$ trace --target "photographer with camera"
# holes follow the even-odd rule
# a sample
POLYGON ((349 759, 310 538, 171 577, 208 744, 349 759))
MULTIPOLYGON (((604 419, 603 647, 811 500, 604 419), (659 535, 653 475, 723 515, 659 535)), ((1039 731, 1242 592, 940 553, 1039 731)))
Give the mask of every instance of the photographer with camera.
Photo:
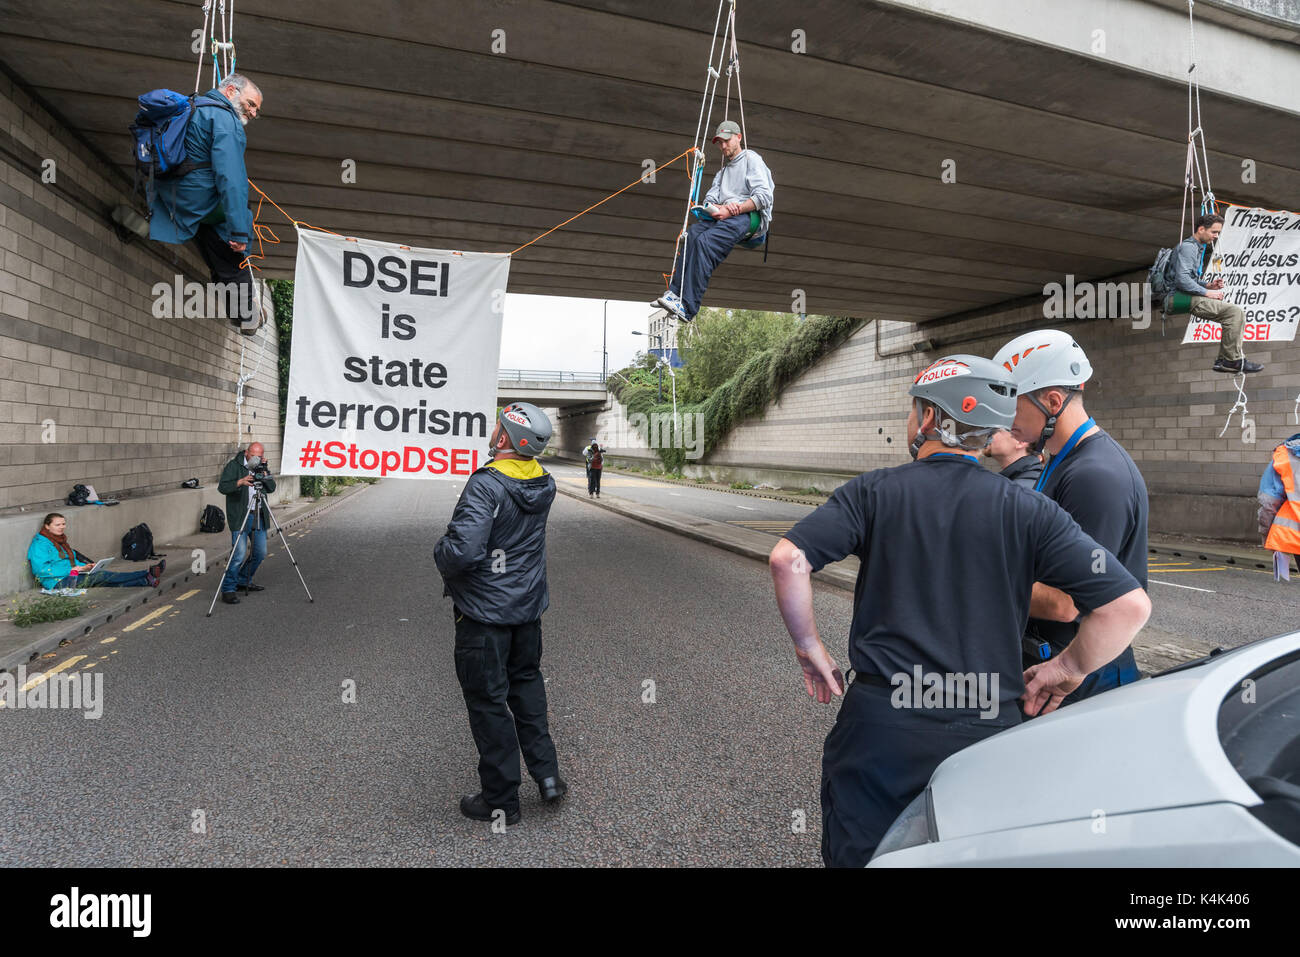
POLYGON ((221 584, 221 601, 227 604, 240 603, 235 591, 242 588, 246 593, 264 590, 264 586, 251 583, 251 579, 266 556, 267 548, 266 530, 270 522, 270 515, 264 501, 259 501, 257 512, 249 518, 249 527, 242 528, 256 493, 274 493, 276 485, 265 460, 265 452, 262 443, 254 442, 224 465, 217 490, 226 496, 226 520, 232 536, 233 555, 221 584), (247 552, 250 539, 252 543, 252 556, 248 559, 247 552))

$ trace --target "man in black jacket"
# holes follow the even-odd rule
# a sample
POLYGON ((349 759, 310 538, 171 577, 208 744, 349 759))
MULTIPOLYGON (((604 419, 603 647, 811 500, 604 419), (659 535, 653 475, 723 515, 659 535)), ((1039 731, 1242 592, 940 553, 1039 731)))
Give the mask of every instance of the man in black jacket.
POLYGON ((543 411, 526 402, 504 406, 490 440, 492 461, 469 477, 445 534, 434 547, 435 562, 444 580, 444 594, 453 597, 456 635, 455 663, 479 757, 480 793, 460 799, 461 812, 472 819, 496 822, 495 812, 501 811, 507 825, 519 822, 520 750, 544 802, 558 801, 568 789, 559 772, 555 746, 549 734, 544 680, 540 671, 542 613, 549 607, 545 546, 546 520, 556 493, 554 480, 536 461, 552 435, 552 425, 543 411))

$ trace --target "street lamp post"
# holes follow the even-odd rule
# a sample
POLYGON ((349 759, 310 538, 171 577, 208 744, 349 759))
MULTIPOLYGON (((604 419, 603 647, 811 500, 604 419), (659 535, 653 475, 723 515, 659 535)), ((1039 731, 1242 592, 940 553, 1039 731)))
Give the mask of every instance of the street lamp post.
POLYGON ((604 301, 604 315, 603 330, 602 353, 603 358, 602 363, 602 375, 601 382, 606 383, 608 374, 607 327, 607 314, 608 300, 604 301))

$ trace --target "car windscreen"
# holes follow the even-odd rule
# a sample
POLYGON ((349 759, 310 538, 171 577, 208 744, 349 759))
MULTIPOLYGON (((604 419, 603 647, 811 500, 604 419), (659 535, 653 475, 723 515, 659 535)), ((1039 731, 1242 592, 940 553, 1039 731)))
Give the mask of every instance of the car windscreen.
POLYGON ((1300 651, 1295 651, 1271 661, 1244 678, 1221 702, 1218 718, 1218 733, 1223 750, 1238 773, 1261 798, 1262 804, 1249 809, 1253 815, 1272 830, 1293 843, 1300 844, 1300 651))

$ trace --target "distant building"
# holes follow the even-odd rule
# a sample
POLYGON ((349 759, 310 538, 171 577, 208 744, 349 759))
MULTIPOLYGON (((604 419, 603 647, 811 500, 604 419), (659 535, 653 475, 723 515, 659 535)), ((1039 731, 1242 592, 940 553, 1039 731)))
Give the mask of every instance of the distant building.
POLYGON ((646 350, 649 354, 657 356, 662 354, 673 368, 681 368, 684 364, 679 355, 677 348, 677 323, 668 321, 668 314, 662 310, 656 310, 651 316, 648 330, 652 347, 646 350), (659 340, 653 339, 656 335, 663 338, 659 340), (662 351, 658 346, 662 341, 662 351))

